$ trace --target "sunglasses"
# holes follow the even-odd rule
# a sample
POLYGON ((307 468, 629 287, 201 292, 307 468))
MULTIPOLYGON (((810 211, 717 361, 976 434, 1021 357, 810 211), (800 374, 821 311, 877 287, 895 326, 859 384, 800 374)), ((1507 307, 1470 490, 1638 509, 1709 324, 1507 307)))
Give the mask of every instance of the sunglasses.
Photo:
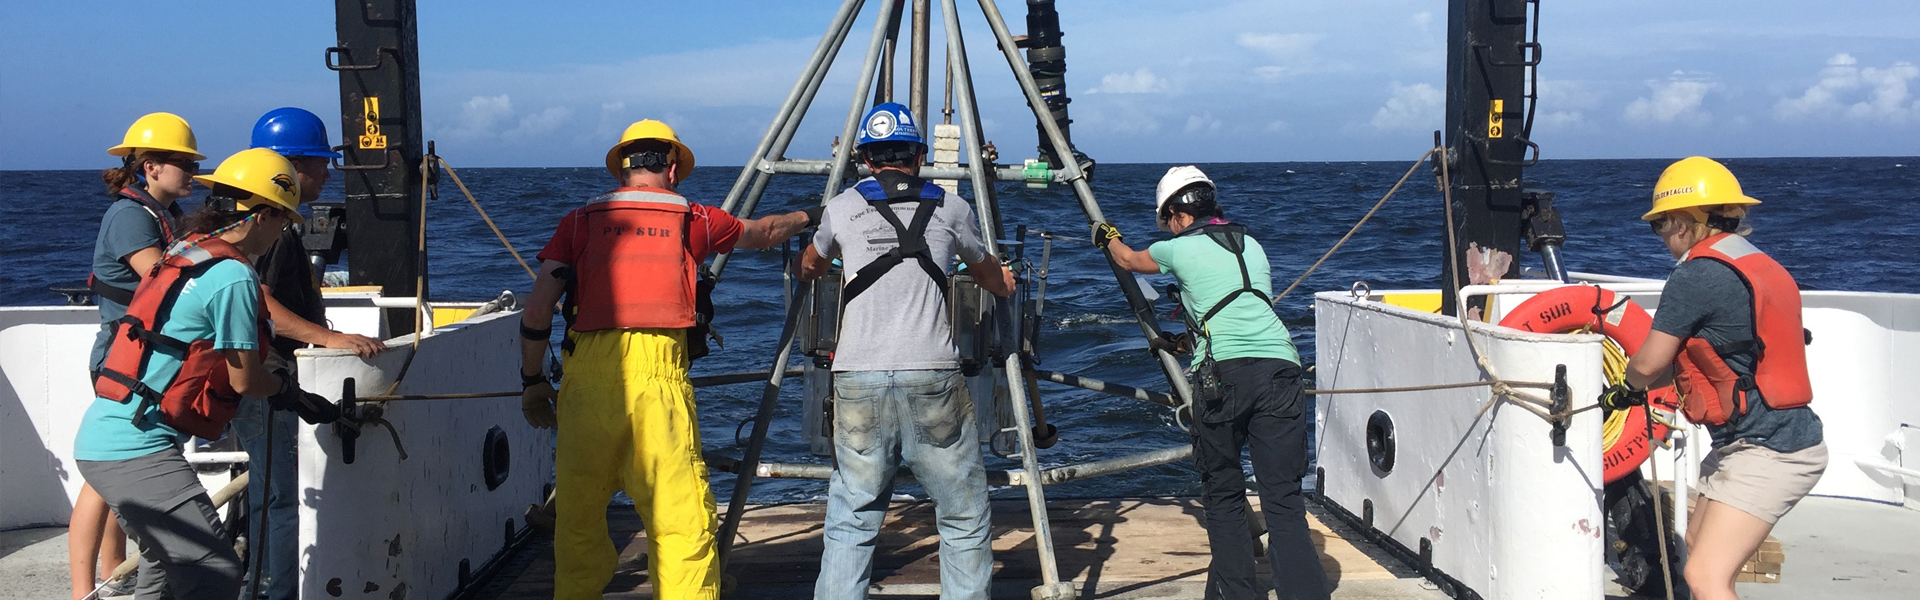
POLYGON ((200 162, 188 158, 183 156, 175 156, 163 158, 154 158, 154 162, 173 165, 191 174, 198 173, 200 169, 200 162))
POLYGON ((1650 228, 1653 234, 1663 236, 1677 226, 1678 222, 1673 219, 1663 217, 1648 222, 1650 228))
POLYGON ((1158 217, 1161 222, 1170 221, 1174 204, 1189 205, 1204 202, 1214 202, 1216 198, 1214 189, 1209 186, 1195 184, 1182 189, 1169 199, 1160 209, 1158 217))

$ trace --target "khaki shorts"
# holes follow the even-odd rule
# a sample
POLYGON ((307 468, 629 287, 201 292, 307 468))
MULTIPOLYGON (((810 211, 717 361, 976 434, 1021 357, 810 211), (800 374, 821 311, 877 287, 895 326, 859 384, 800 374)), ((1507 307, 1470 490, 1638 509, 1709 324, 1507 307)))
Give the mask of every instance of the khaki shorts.
POLYGON ((1773 524, 1805 497, 1820 479, 1828 463, 1828 453, 1823 443, 1793 453, 1783 453, 1743 440, 1737 440, 1726 446, 1712 451, 1702 463, 1699 490, 1704 497, 1733 507, 1773 524))

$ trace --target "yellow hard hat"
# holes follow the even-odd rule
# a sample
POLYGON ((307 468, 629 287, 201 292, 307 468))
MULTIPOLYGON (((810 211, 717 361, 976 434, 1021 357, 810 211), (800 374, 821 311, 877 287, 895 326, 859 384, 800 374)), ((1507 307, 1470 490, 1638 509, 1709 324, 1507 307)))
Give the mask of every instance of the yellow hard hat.
POLYGON ((297 171, 290 161, 271 149, 254 148, 241 151, 222 161, 211 175, 195 176, 196 181, 210 188, 219 185, 225 185, 250 193, 250 198, 237 199, 238 209, 245 211, 266 203, 291 212, 293 222, 304 222, 297 209, 301 192, 297 171))
POLYGON ((1721 205, 1745 205, 1760 204, 1759 200, 1746 196, 1734 175, 1722 164, 1709 158, 1694 156, 1675 162, 1664 171, 1657 181, 1652 196, 1651 210, 1641 217, 1644 222, 1658 219, 1663 213, 1684 208, 1721 205))
POLYGON ((122 143, 109 149, 108 153, 113 156, 126 157, 141 149, 157 150, 190 154, 195 161, 207 159, 198 152, 196 138, 187 122, 179 116, 164 112, 156 112, 138 118, 126 132, 122 143))
POLYGON ((635 122, 626 128, 619 142, 608 151, 606 158, 607 169, 616 178, 622 178, 622 149, 632 142, 639 140, 653 139, 666 141, 672 144, 675 150, 675 155, 672 159, 676 167, 677 175, 680 181, 686 180, 691 174, 695 165, 694 155, 688 147, 680 141, 672 128, 661 121, 649 119, 635 122))

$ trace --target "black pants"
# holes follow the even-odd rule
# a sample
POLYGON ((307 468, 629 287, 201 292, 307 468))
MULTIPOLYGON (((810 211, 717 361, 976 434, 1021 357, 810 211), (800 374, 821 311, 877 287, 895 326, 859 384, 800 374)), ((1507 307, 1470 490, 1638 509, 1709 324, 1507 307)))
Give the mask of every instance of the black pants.
POLYGON ((1307 433, 1309 425, 1299 366, 1279 358, 1229 359, 1218 364, 1223 390, 1221 400, 1195 407, 1194 459, 1201 478, 1206 527, 1212 555, 1206 598, 1238 600, 1267 597, 1255 573, 1254 538, 1250 534, 1245 479, 1240 460, 1242 447, 1249 447, 1269 537, 1269 559, 1279 599, 1328 599, 1327 579, 1307 528, 1301 481, 1307 470, 1307 433))

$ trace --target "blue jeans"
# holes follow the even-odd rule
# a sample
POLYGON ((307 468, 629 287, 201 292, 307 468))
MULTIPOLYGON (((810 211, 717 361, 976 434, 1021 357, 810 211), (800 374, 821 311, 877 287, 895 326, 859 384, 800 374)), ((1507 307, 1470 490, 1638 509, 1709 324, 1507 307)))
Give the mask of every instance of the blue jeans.
POLYGON ((293 600, 298 596, 298 477, 297 447, 298 417, 290 411, 272 411, 264 398, 245 398, 231 424, 232 430, 249 456, 250 480, 248 490, 249 556, 244 557, 252 574, 252 560, 260 560, 260 597, 272 600, 293 600), (272 455, 269 456, 267 432, 270 415, 272 430, 272 455))
POLYGON ((983 461, 975 431, 971 398, 959 370, 835 372, 833 399, 835 467, 831 476, 824 536, 824 552, 815 594, 817 600, 861 600, 867 598, 875 542, 892 495, 894 478, 903 460, 934 501, 940 539, 941 599, 987 599, 993 564, 990 536, 990 513, 983 461))

